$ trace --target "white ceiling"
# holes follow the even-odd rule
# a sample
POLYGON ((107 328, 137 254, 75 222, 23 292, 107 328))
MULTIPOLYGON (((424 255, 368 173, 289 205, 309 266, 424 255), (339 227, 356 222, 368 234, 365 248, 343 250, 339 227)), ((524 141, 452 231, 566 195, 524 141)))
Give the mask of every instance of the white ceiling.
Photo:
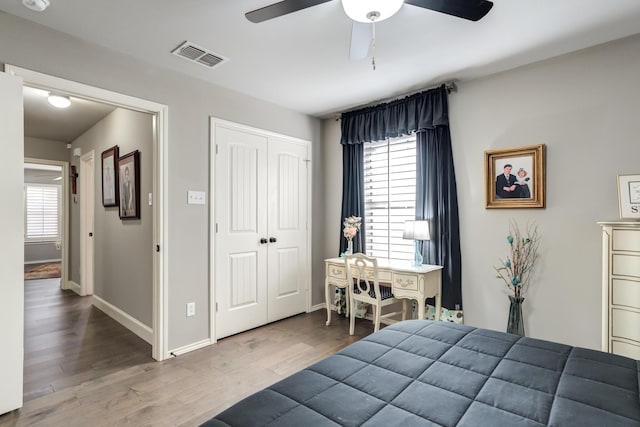
POLYGON ((494 7, 485 18, 475 23, 405 4, 395 16, 377 25, 376 70, 372 70, 370 59, 354 62, 348 60, 351 23, 337 0, 258 24, 250 23, 243 13, 276 2, 272 0, 223 1, 219 0, 51 0, 51 5, 45 12, 37 13, 23 7, 20 0, 3 0, 0 9, 113 50, 137 57, 149 63, 240 92, 307 114, 322 117, 377 101, 409 93, 450 80, 467 80, 635 34, 640 33, 640 0, 494 0, 494 7), (208 49, 229 60, 211 69, 185 60, 169 53, 186 40, 208 49))
POLYGON ((24 105, 24 136, 66 142, 70 143, 115 109, 116 107, 70 96, 71 104, 67 109, 55 108, 47 102, 48 92, 35 88, 23 87, 24 105))

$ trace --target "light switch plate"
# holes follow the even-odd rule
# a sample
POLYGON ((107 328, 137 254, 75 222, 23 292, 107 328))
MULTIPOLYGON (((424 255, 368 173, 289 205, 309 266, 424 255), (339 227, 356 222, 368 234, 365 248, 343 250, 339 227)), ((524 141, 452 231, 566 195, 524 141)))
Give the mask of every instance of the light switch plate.
POLYGON ((186 304, 186 316, 189 317, 194 316, 195 314, 195 302, 191 302, 186 304))
POLYGON ((206 195, 204 191, 197 191, 189 190, 188 193, 188 198, 187 203, 190 204, 201 205, 205 205, 206 203, 206 195))

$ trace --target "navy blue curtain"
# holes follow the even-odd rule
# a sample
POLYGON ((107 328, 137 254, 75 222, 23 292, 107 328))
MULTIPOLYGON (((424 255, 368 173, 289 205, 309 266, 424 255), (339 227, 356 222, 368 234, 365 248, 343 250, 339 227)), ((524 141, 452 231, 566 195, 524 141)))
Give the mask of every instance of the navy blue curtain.
MULTIPOLYGON (((444 85, 438 88, 419 93, 395 101, 342 114, 342 141, 343 149, 343 218, 350 215, 364 216, 363 150, 354 151, 364 143, 416 133, 417 141, 417 158, 416 219, 429 220, 431 240, 423 243, 422 250, 425 262, 443 266, 442 289, 442 306, 451 309, 462 309, 461 284, 461 262, 457 194, 449 128, 447 91, 444 85), (363 215, 348 212, 357 207, 363 215)), ((345 239, 341 238, 341 252, 346 245, 345 239)), ((354 245, 354 252, 363 247, 354 245)), ((357 243, 362 245, 362 239, 357 243)))
MULTIPOLYGON (((343 253, 347 248, 347 242, 343 235, 343 227, 342 222, 346 218, 352 216, 357 216, 362 218, 362 224, 364 224, 364 175, 363 144, 356 145, 343 145, 343 182, 342 219, 340 225, 340 253, 343 253)), ((361 232, 357 233, 353 240, 353 253, 364 252, 364 227, 361 227, 361 232)))
POLYGON ((444 85, 439 88, 415 94, 399 100, 342 114, 341 123, 342 134, 341 139, 341 145, 359 144, 387 139, 441 126, 448 126, 448 115, 447 92, 444 85))
POLYGON ((450 137, 450 132, 448 126, 442 126, 434 129, 421 131, 416 134, 417 140, 416 148, 417 152, 416 201, 416 218, 429 220, 429 224, 431 240, 422 242, 422 254, 426 264, 443 265, 442 282, 442 306, 454 310, 462 310, 461 275, 461 258, 459 232, 459 222, 456 184, 450 137))

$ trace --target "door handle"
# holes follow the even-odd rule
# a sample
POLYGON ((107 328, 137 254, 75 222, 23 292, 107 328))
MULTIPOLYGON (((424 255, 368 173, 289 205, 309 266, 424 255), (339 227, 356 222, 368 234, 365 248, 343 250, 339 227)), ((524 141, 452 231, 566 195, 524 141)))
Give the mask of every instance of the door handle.
POLYGON ((269 240, 270 243, 274 243, 278 240, 274 237, 270 237, 269 240))
POLYGON ((264 244, 268 243, 268 240, 265 238, 261 238, 260 240, 260 244, 264 244))
POLYGON ((89 237, 93 237, 93 233, 91 232, 89 232, 89 237))

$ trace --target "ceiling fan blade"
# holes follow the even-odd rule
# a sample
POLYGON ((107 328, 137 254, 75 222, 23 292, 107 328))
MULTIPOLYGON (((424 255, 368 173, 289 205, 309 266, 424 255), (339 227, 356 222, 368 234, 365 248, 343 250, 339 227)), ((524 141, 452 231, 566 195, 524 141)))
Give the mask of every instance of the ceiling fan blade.
POLYGON ((366 58, 370 47, 373 35, 373 24, 363 23, 354 21, 352 25, 351 46, 350 44, 349 59, 352 61, 360 60, 366 58))
POLYGON ((258 23, 281 16, 288 14, 327 2, 332 0, 284 0, 253 11, 248 12, 244 15, 248 20, 254 23, 258 23))
POLYGON ((493 2, 486 0, 405 0, 405 3, 408 4, 436 11, 472 21, 477 21, 485 16, 491 9, 493 5, 493 2))

